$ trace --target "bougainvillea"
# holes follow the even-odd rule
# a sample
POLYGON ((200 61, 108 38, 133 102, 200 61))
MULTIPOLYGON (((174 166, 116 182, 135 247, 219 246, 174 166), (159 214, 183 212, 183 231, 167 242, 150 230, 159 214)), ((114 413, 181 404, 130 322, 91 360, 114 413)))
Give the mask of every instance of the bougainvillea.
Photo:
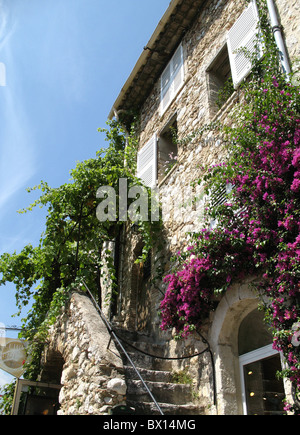
POLYGON ((300 392, 300 354, 299 337, 300 303, 300 133, 299 86, 290 82, 278 66, 274 44, 261 61, 254 66, 252 76, 245 85, 243 102, 233 115, 235 127, 224 127, 224 135, 230 156, 226 161, 207 169, 200 181, 206 183, 208 192, 230 183, 234 187, 226 202, 217 208, 208 205, 207 228, 192 236, 190 246, 177 255, 175 272, 165 278, 167 289, 165 297, 161 304, 162 329, 175 328, 178 336, 186 337, 193 329, 200 328, 218 302, 220 296, 234 281, 242 279, 247 274, 259 277, 258 292, 261 297, 268 324, 272 327, 274 338, 274 348, 283 353, 288 367, 282 373, 291 380, 296 391, 300 392), (212 216, 218 225, 213 229, 209 226, 212 216))

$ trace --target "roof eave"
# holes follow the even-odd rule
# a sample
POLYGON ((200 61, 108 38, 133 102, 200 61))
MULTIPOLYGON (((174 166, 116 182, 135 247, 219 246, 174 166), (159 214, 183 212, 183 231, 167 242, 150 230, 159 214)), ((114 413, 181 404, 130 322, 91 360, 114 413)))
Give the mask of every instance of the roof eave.
POLYGON ((153 49, 158 36, 162 31, 165 27, 174 11, 177 6, 182 0, 172 0, 168 8, 163 16, 159 22, 154 32, 137 62, 129 77, 122 88, 109 114, 108 119, 113 119, 116 115, 128 90, 132 84, 137 74, 140 70, 146 63, 148 58, 151 54, 151 49, 153 49))

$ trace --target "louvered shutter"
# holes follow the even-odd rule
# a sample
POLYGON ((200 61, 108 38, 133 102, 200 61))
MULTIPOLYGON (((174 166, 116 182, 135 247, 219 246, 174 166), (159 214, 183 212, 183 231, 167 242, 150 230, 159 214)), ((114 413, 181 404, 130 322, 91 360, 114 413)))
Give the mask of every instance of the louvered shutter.
POLYGON ((137 163, 137 177, 143 181, 147 187, 155 187, 157 179, 157 136, 155 133, 148 143, 138 152, 137 163))
MULTIPOLYGON (((245 48, 247 52, 253 54, 259 39, 258 25, 259 17, 257 7, 255 1, 253 1, 236 22, 228 33, 227 37, 228 49, 234 86, 236 88, 251 70, 252 65, 249 57, 239 50, 245 48)), ((259 50, 259 59, 262 55, 262 48, 260 45, 259 50)))
POLYGON ((161 77, 161 114, 163 114, 166 110, 180 89, 183 84, 184 80, 184 74, 183 51, 182 45, 181 43, 168 65, 164 71, 161 77))
MULTIPOLYGON (((227 202, 228 198, 234 187, 231 183, 229 183, 222 186, 221 186, 214 191, 210 193, 210 199, 211 207, 214 208, 218 207, 225 204, 227 202)), ((214 229, 218 222, 218 220, 216 219, 211 219, 210 224, 210 229, 214 229)))
POLYGON ((183 55, 183 51, 182 46, 181 44, 175 53, 172 60, 172 76, 173 96, 175 97, 176 93, 178 92, 182 85, 184 80, 184 72, 183 55))
POLYGON ((171 102, 172 95, 171 80, 171 63, 169 63, 169 64, 163 73, 161 77, 161 109, 163 113, 171 102))

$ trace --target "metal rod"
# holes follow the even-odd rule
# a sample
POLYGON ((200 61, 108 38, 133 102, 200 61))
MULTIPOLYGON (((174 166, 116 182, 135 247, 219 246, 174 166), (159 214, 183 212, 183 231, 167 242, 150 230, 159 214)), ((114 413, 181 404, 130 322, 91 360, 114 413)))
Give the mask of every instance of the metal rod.
POLYGON ((134 363, 125 349, 117 336, 114 332, 110 324, 105 317, 103 313, 91 292, 85 282, 83 280, 83 283, 87 291, 95 306, 99 313, 101 318, 108 330, 110 334, 116 341, 125 355, 141 382, 161 415, 164 415, 160 407, 141 375, 134 363))

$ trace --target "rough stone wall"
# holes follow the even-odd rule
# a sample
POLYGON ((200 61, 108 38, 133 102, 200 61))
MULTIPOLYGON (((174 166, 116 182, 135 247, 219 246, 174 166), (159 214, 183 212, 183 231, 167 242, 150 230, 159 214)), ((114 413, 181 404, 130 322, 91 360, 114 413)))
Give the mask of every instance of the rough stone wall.
POLYGON ((283 32, 286 45, 291 62, 297 62, 298 68, 299 72, 299 65, 300 49, 299 45, 300 37, 300 24, 299 20, 300 10, 300 3, 296 0, 275 0, 278 11, 280 18, 280 22, 283 28, 283 32))
MULTIPOLYGON (((184 56, 185 78, 183 86, 164 114, 160 113, 160 80, 154 85, 153 90, 145 102, 140 113, 140 147, 144 146, 156 132, 158 137, 170 120, 176 116, 179 141, 191 135, 208 123, 218 120, 224 123, 228 122, 228 115, 241 96, 238 89, 217 113, 211 102, 208 70, 226 43, 226 34, 248 4, 243 0, 212 0, 205 4, 192 28, 186 33, 182 41, 184 56)), ((165 252, 164 253, 166 274, 170 267, 168 260, 187 243, 187 232, 201 229, 205 199, 200 185, 192 190, 191 183, 200 178, 203 173, 201 169, 203 165, 213 165, 224 161, 226 157, 222 148, 222 139, 217 131, 212 131, 178 146, 178 163, 159 184, 159 191, 163 207, 165 252), (191 198, 198 197, 196 204, 191 204, 191 198)), ((122 280, 119 285, 122 289, 122 308, 123 318, 126 324, 133 324, 132 317, 136 316, 135 309, 137 295, 130 278, 135 258, 135 250, 138 242, 128 232, 124 241, 126 254, 123 263, 122 280)), ((299 21, 299 1, 276 0, 290 57, 293 61, 299 55, 300 28, 299 21)), ((152 323, 158 324, 157 311, 160 294, 158 288, 152 288, 150 293, 151 301, 149 311, 152 323)), ((154 255, 154 261, 158 259, 154 255)))
MULTIPOLYGON (((107 347, 110 337, 94 306, 88 297, 79 293, 73 293, 69 303, 49 332, 49 342, 44 355, 44 369, 41 376, 41 382, 51 382, 51 372, 49 368, 51 360, 55 354, 57 360, 53 362, 56 367, 58 354, 63 363, 60 382, 62 386, 59 397, 60 407, 59 415, 106 415, 111 408, 118 405, 125 404, 126 386, 123 374, 122 363, 117 350, 112 342, 108 351, 107 347)), ((54 381, 58 383, 56 372, 54 381)))

